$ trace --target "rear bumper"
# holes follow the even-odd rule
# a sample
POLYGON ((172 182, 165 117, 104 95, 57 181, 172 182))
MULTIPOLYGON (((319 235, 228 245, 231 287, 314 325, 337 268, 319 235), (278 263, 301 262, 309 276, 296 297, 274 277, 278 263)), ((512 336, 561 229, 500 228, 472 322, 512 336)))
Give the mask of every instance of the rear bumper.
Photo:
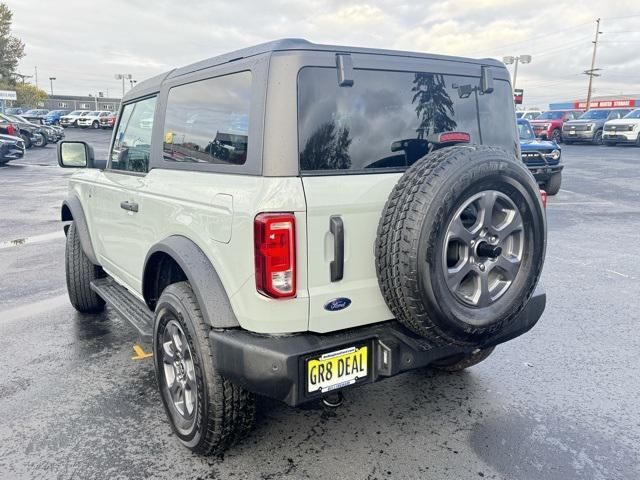
POLYGON ((462 354, 469 354, 478 348, 487 348, 510 340, 525 333, 536 324, 544 310, 546 298, 543 288, 539 287, 525 308, 507 328, 477 344, 465 346, 454 345, 438 346, 434 345, 405 328, 396 321, 391 321, 328 334, 305 333, 288 336, 268 336, 256 334, 243 330, 212 330, 208 336, 214 355, 214 363, 219 373, 252 392, 283 401, 292 407, 320 397, 321 393, 306 394, 306 361, 311 357, 356 345, 368 345, 368 359, 369 371, 365 383, 373 383, 409 370, 426 366, 438 360, 462 354))

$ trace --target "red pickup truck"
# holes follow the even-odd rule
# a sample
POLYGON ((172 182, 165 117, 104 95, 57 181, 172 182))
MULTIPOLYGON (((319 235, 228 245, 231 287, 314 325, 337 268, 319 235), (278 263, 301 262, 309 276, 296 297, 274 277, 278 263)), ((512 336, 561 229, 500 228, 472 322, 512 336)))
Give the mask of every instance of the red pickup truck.
POLYGON ((530 121, 531 127, 532 125, 536 137, 546 140, 553 140, 557 143, 562 142, 562 129, 564 122, 578 118, 583 112, 582 110, 551 110, 544 112, 535 119, 530 121))

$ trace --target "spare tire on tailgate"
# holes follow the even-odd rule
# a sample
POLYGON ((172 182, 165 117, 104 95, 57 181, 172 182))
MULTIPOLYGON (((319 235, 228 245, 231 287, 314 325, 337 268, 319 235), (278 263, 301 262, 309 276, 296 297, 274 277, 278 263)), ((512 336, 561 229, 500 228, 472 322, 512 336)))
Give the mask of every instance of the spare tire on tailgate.
POLYGON ((375 249, 377 274, 381 290, 387 304, 397 320, 415 332, 437 343, 465 343, 476 342, 507 326, 528 302, 539 279, 545 255, 546 223, 538 186, 524 164, 502 149, 485 146, 452 146, 430 153, 409 168, 390 194, 379 223, 375 249))

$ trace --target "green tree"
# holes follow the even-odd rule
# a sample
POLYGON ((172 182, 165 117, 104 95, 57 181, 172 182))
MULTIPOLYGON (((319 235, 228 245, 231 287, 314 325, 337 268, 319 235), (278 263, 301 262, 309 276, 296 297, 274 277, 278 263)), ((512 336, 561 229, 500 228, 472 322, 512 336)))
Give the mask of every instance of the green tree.
POLYGON ((414 92, 412 103, 416 103, 416 113, 420 121, 418 129, 418 138, 424 138, 429 134, 455 130, 457 124, 454 118, 454 109, 453 102, 447 92, 445 82, 443 75, 424 73, 416 73, 413 83, 412 92, 414 92))
POLYGON ((11 35, 12 13, 5 3, 0 3, 0 73, 2 82, 11 85, 15 84, 15 79, 14 75, 17 71, 19 60, 25 55, 24 50, 24 43, 19 39, 11 35))
POLYGON ((15 103, 17 105, 34 108, 38 107, 38 103, 45 101, 48 97, 47 93, 41 89, 37 88, 35 85, 27 83, 17 83, 11 88, 16 91, 17 99, 15 103))

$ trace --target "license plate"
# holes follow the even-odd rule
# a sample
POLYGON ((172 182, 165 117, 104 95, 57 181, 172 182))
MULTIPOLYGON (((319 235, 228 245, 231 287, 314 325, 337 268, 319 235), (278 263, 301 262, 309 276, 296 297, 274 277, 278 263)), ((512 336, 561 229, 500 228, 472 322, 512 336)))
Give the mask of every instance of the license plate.
POLYGON ((319 392, 323 393, 350 385, 355 384, 358 380, 366 378, 368 374, 368 346, 351 347, 332 352, 327 353, 307 361, 307 393, 319 392))
POLYGON ((568 134, 572 135, 576 135, 576 131, 572 131, 574 130, 568 132, 570 133, 568 134))

